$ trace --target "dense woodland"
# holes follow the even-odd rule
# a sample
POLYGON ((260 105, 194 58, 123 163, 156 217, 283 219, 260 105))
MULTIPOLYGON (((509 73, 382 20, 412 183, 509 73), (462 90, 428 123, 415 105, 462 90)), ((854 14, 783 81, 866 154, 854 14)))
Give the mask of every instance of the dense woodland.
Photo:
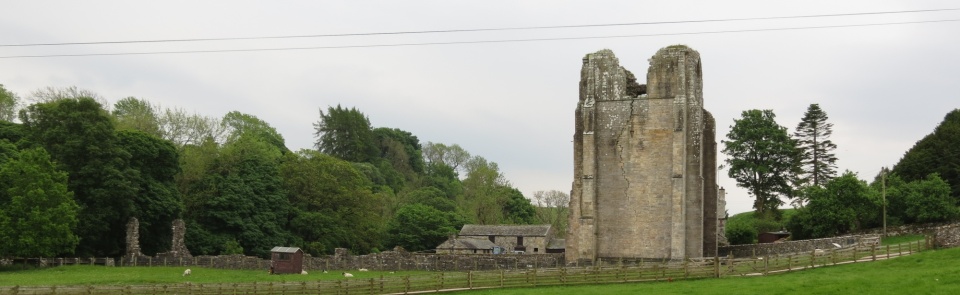
MULTIPOLYGON (((368 253, 400 246, 413 252, 432 249, 465 224, 551 224, 561 236, 566 230, 568 194, 558 191, 539 191, 528 198, 510 184, 494 162, 468 152, 457 144, 423 143, 412 133, 395 128, 370 126, 370 120, 360 110, 338 106, 321 108, 315 124, 315 149, 292 151, 286 147, 284 138, 270 124, 251 114, 232 112, 216 117, 158 105, 135 97, 124 98, 111 105, 95 93, 74 88, 49 88, 36 91, 24 100, 0 86, 0 256, 121 256, 124 251, 125 224, 132 217, 139 218, 141 249, 147 256, 170 249, 171 221, 181 217, 187 224, 186 245, 194 255, 239 254, 266 256, 270 248, 280 245, 298 246, 313 255, 329 254, 337 247, 349 248, 356 253, 368 253)), ((825 112, 813 103, 792 135, 777 123, 771 110, 747 110, 737 119, 723 142, 724 170, 754 197, 755 218, 730 220, 725 231, 732 244, 752 243, 758 232, 787 229, 798 239, 834 236, 882 226, 885 216, 888 225, 950 221, 960 219, 960 110, 952 110, 934 131, 916 143, 891 170, 885 168, 869 183, 850 171, 837 175, 831 127, 825 112), (787 200, 797 209, 784 214, 779 209, 787 200)))
POLYGON ((147 256, 170 249, 171 221, 181 217, 187 224, 186 244, 193 255, 240 254, 267 256, 270 248, 280 245, 297 246, 314 255, 329 254, 337 247, 349 248, 356 253, 368 253, 399 246, 411 251, 432 249, 465 224, 552 224, 560 235, 565 231, 567 194, 557 191, 541 191, 534 194, 536 206, 507 180, 495 162, 469 153, 457 144, 423 143, 412 133, 395 128, 370 126, 370 121, 359 109, 336 106, 321 109, 315 126, 315 149, 292 151, 286 147, 284 138, 270 124, 251 114, 232 112, 216 117, 158 105, 132 96, 110 105, 93 92, 71 88, 49 88, 36 91, 25 100, 0 87, 0 256, 121 256, 124 251, 125 225, 131 217, 139 218, 141 249, 147 256))

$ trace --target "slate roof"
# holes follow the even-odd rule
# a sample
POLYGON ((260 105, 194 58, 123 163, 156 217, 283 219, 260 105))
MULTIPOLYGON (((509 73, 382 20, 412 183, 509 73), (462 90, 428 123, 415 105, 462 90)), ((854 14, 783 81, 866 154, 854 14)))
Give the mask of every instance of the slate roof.
POLYGON ((437 247, 437 249, 486 249, 488 250, 498 246, 485 238, 458 237, 449 239, 437 247))
POLYGON ((565 239, 551 239, 548 244, 546 248, 549 249, 565 249, 565 239))
POLYGON ((298 251, 300 251, 300 248, 296 247, 275 247, 271 249, 271 252, 282 253, 295 253, 298 251))
POLYGON ((463 226, 459 234, 461 236, 543 236, 547 236, 552 225, 474 225, 468 224, 463 226))

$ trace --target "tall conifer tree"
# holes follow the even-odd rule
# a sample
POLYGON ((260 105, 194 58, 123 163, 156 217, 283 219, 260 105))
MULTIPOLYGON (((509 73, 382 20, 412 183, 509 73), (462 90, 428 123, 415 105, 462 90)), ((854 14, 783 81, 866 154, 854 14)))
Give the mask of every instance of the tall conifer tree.
POLYGON ((837 147, 829 138, 832 133, 833 124, 826 121, 828 117, 818 104, 811 104, 798 125, 794 136, 797 140, 801 154, 799 182, 805 185, 821 186, 831 179, 836 177, 836 157, 833 152, 837 147))

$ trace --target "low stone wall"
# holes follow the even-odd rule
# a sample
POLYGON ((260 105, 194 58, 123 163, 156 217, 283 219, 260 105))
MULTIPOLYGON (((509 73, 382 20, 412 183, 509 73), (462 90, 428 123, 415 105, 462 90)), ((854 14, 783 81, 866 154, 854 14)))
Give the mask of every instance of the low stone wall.
MULTIPOLYGON (((887 236, 916 235, 923 235, 928 234, 933 230, 941 227, 960 224, 955 222, 949 223, 936 223, 914 224, 910 224, 892 227, 888 227, 886 230, 887 236)), ((883 228, 874 228, 857 232, 857 234, 883 234, 883 228)))
POLYGON ((66 265, 90 265, 111 266, 115 266, 115 260, 112 258, 99 258, 92 257, 88 258, 17 258, 0 260, 0 265, 5 265, 20 264, 31 265, 41 267, 59 266, 66 265))
POLYGON ((831 249, 836 248, 834 243, 839 245, 844 248, 860 245, 865 245, 879 242, 879 235, 875 234, 867 234, 863 235, 856 235, 817 239, 771 243, 741 245, 723 246, 718 248, 718 256, 728 256, 732 254, 735 257, 752 257, 808 252, 818 249, 831 249))
POLYGON ((931 233, 934 247, 943 248, 956 247, 960 246, 960 224, 954 223, 955 224, 946 225, 933 228, 928 232, 931 233))
POLYGON ((364 255, 337 255, 318 257, 305 256, 304 267, 309 269, 346 270, 364 268, 372 270, 408 270, 441 271, 490 270, 505 269, 552 268, 564 266, 564 254, 536 254, 532 255, 518 254, 433 254, 411 253, 403 251, 386 251, 380 253, 364 255))
MULTIPOLYGON (((436 254, 412 253, 401 250, 362 255, 351 255, 344 249, 338 249, 337 254, 327 256, 313 257, 309 255, 304 255, 304 268, 308 270, 353 270, 364 268, 371 270, 408 270, 441 271, 490 270, 505 269, 548 268, 562 267, 564 263, 564 254, 436 254)), ((119 260, 119 265, 126 266, 199 266, 230 269, 269 269, 270 260, 252 256, 232 255, 222 255, 220 256, 163 257, 158 256, 154 257, 146 256, 124 257, 119 260)))

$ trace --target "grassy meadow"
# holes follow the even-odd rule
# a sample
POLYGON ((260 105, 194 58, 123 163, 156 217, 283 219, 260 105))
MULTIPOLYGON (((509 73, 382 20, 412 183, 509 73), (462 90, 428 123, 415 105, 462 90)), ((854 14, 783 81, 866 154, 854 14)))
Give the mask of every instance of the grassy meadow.
MULTIPOLYGON (((198 284, 215 283, 284 282, 293 282, 343 279, 340 271, 331 271, 325 274, 320 271, 308 271, 307 275, 290 274, 286 275, 269 275, 266 270, 232 270, 196 267, 108 267, 98 266, 80 265, 43 268, 34 268, 23 270, 18 266, 0 269, 0 286, 92 285, 133 285, 182 283, 189 282, 198 284), (183 271, 188 268, 193 272, 190 276, 183 276, 183 271)), ((370 271, 366 272, 351 271, 355 279, 376 278, 390 276, 424 274, 428 272, 409 272, 395 273, 370 271)))
MULTIPOLYGON (((960 248, 939 250, 930 250, 908 256, 874 262, 838 265, 766 276, 732 277, 666 282, 657 282, 525 288, 474 290, 458 294, 613 294, 636 293, 661 294, 909 294, 960 294, 960 248)), ((344 280, 339 271, 324 274, 319 271, 312 271, 307 275, 270 275, 264 270, 232 270, 191 267, 192 276, 181 276, 185 267, 110 267, 82 265, 44 268, 24 268, 17 266, 0 268, 0 287, 10 286, 125 285, 156 285, 185 283, 200 284, 235 283, 310 282, 344 280)), ((432 272, 364 272, 352 271, 356 280, 395 276, 428 277, 437 274, 432 272)), ((885 238, 883 244, 894 244, 921 240, 922 235, 885 238)))
POLYGON ((874 262, 839 265, 765 276, 743 277, 727 277, 720 279, 708 279, 685 281, 624 284, 595 285, 483 290, 454 293, 459 294, 484 295, 538 294, 549 295, 574 294, 580 295, 603 294, 960 294, 960 248, 942 250, 931 250, 909 256, 874 262))

